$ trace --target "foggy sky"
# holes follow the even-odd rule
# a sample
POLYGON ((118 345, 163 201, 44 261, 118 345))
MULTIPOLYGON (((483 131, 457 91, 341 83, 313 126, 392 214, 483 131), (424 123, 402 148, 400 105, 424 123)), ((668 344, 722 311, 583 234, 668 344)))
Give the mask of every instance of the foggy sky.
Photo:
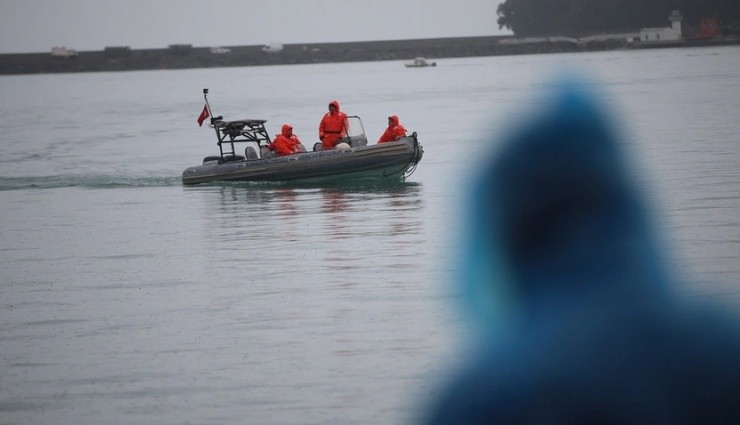
POLYGON ((197 47, 283 43, 304 43, 496 35, 501 34, 496 23, 496 8, 500 0, 0 0, 0 53, 49 52, 53 46, 63 46, 80 51, 101 50, 107 46, 129 46, 133 49, 164 48, 171 44, 187 43, 197 47))

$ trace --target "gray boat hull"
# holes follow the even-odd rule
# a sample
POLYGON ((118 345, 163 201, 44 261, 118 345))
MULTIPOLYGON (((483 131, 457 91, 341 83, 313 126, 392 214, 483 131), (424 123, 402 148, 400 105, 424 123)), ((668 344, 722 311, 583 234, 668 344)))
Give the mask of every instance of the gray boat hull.
POLYGON ((219 161, 211 161, 199 166, 189 167, 182 173, 182 183, 188 185, 220 181, 299 181, 304 182, 341 181, 347 179, 403 179, 406 172, 416 166, 423 154, 423 149, 415 137, 405 137, 398 141, 368 146, 362 146, 344 150, 337 149, 304 153, 270 158, 248 159, 227 162, 219 161))

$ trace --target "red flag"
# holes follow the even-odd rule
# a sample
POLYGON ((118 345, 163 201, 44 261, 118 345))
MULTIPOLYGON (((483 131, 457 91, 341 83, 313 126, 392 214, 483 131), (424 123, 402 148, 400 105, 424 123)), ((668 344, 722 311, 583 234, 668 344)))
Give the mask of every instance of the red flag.
POLYGON ((202 124, 205 119, 209 117, 209 111, 207 105, 204 105, 204 107, 197 120, 199 126, 202 126, 202 124))

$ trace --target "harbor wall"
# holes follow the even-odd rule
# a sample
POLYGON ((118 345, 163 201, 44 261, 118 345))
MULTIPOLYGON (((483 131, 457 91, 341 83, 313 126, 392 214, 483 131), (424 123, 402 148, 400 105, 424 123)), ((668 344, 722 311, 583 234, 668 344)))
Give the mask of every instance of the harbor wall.
POLYGON ((73 56, 64 57, 54 56, 50 53, 0 54, 0 75, 51 73, 143 70, 295 64, 371 61, 407 60, 420 56, 432 59, 443 58, 591 51, 636 48, 675 47, 738 44, 738 40, 682 41, 649 45, 624 39, 599 40, 576 43, 555 38, 551 41, 512 43, 513 36, 489 36, 485 37, 470 37, 334 43, 311 43, 285 44, 280 52, 265 52, 262 45, 224 46, 230 53, 213 53, 210 47, 194 47, 190 45, 174 45, 159 49, 130 49, 126 46, 108 47, 101 51, 82 51, 73 56))

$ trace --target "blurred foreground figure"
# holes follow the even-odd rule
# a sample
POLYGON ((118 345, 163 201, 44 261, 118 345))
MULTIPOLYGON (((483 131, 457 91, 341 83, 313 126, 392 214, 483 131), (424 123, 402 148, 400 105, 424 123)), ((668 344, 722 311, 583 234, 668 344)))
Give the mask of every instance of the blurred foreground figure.
POLYGON ((565 82, 537 118, 514 132, 477 180, 473 193, 468 244, 464 253, 462 281, 470 310, 481 329, 480 348, 437 398, 425 419, 431 424, 740 424, 740 336, 735 320, 707 307, 691 306, 670 296, 671 279, 665 272, 646 212, 620 153, 618 143, 604 112, 583 87, 565 82))

